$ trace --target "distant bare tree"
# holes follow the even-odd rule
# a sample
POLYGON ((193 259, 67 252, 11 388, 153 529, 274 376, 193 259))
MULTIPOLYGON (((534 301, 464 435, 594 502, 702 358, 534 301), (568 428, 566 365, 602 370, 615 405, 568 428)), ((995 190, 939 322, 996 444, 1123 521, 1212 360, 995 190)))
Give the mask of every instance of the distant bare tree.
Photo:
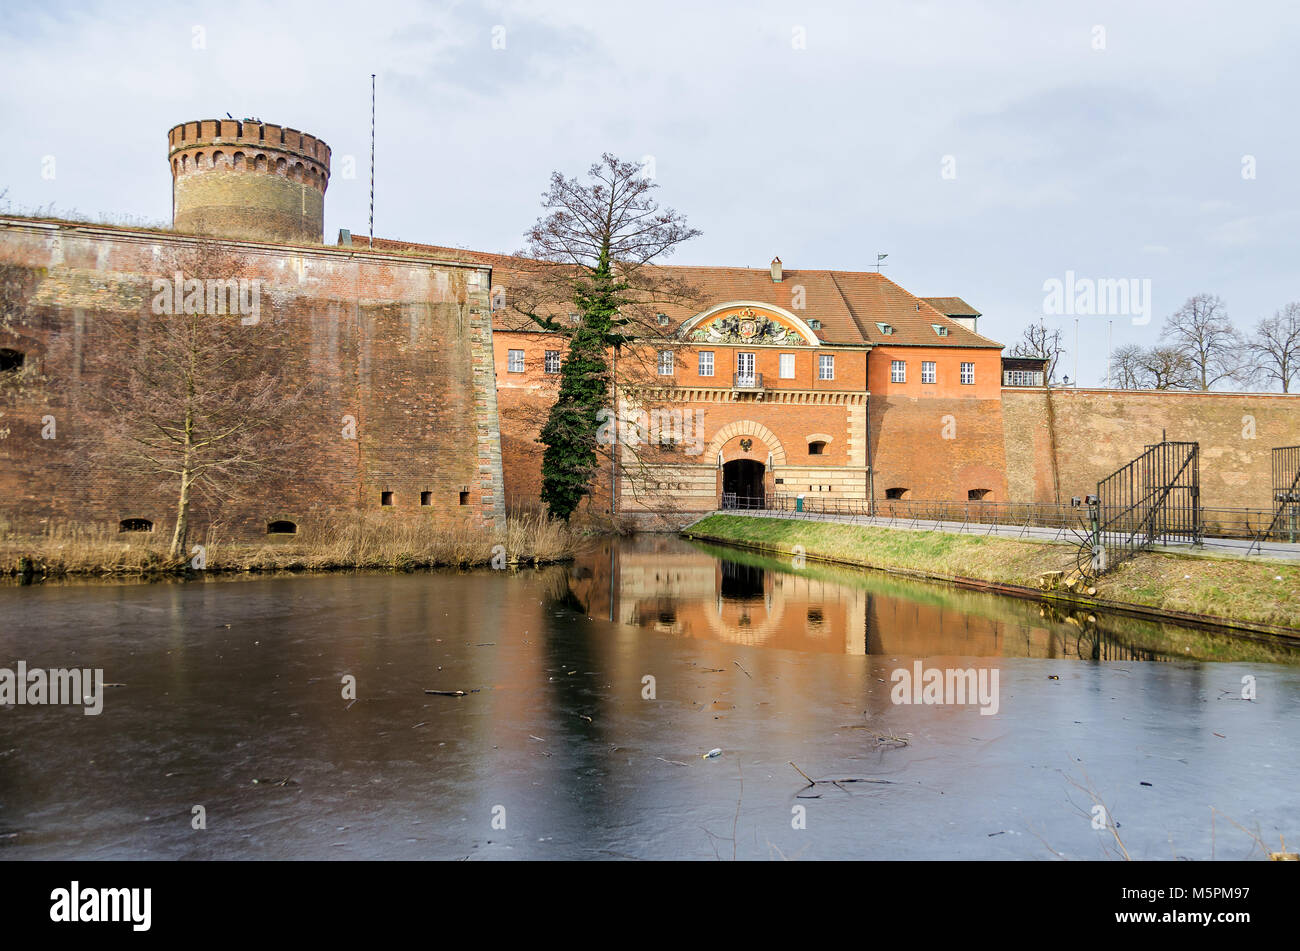
POLYGON ((1114 387, 1127 390, 1169 390, 1200 389, 1200 384, 1196 369, 1189 357, 1181 348, 1171 345, 1158 345, 1151 347, 1143 347, 1137 344, 1127 344, 1115 349, 1111 359, 1111 380, 1114 387))
POLYGON ((1160 336, 1185 355, 1195 371, 1199 389, 1208 390, 1221 381, 1238 376, 1242 370, 1242 342, 1238 333, 1232 325, 1223 302, 1218 296, 1202 293, 1189 298, 1179 310, 1167 317, 1160 336))
POLYGON ((1127 344, 1119 347, 1113 353, 1111 361, 1111 384, 1118 389, 1141 389, 1144 376, 1146 359, 1146 349, 1137 344, 1127 344))
POLYGON ((1056 369, 1059 358, 1064 352, 1061 329, 1057 328, 1047 329, 1043 323, 1027 325, 1019 341, 1014 344, 1008 356, 1015 357, 1047 359, 1045 380, 1050 385, 1056 382, 1056 369))
POLYGON ((1193 390, 1201 388, 1198 368, 1187 353, 1180 347, 1169 345, 1159 345, 1143 350, 1140 376, 1141 388, 1159 390, 1193 390))
POLYGON ((94 398, 105 420, 101 449, 95 451, 94 463, 175 491, 176 518, 168 555, 175 559, 185 554, 192 502, 199 496, 217 504, 240 495, 257 480, 269 479, 279 471, 293 446, 293 427, 286 425, 302 400, 302 392, 284 383, 282 355, 290 351, 286 321, 263 312, 254 319, 225 306, 212 313, 213 294, 200 291, 197 299, 188 288, 232 280, 242 273, 241 261, 214 242, 207 242, 177 254, 162 278, 169 282, 178 270, 185 281, 183 302, 150 294, 151 305, 145 314, 105 315, 96 321, 103 333, 95 360, 101 384, 94 398))
POLYGON ((1262 319, 1257 325, 1253 334, 1246 342, 1247 368, 1245 375, 1253 381, 1262 382, 1267 386, 1280 385, 1282 393, 1289 393, 1293 382, 1300 378, 1300 302, 1291 302, 1271 317, 1262 319))

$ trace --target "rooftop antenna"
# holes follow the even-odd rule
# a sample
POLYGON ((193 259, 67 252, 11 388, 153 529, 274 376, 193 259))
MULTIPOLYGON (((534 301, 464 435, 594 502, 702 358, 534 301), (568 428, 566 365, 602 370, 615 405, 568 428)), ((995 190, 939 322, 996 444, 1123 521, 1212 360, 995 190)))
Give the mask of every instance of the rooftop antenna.
POLYGON ((1106 384, 1108 390, 1112 385, 1112 370, 1113 348, 1113 319, 1108 320, 1108 347, 1106 384))
POLYGON ((369 247, 373 249, 374 223, 374 192, 375 170, 375 74, 372 74, 372 112, 371 137, 370 196, 369 237, 369 247))
POLYGON ((876 271, 878 274, 883 266, 884 266, 882 262, 888 257, 888 253, 877 253, 876 271))

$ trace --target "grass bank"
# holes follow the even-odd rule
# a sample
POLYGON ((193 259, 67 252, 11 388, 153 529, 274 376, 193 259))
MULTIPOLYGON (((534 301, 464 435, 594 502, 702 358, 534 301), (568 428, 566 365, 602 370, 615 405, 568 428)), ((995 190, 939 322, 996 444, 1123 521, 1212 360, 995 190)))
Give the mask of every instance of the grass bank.
POLYGON ((894 530, 821 522, 713 514, 684 531, 690 537, 743 546, 789 556, 800 544, 808 557, 917 576, 1030 590, 1036 597, 1102 606, 1123 605, 1177 615, 1192 615, 1223 622, 1288 629, 1300 634, 1300 566, 1271 561, 1190 557, 1160 553, 1144 553, 1099 579, 1095 598, 1037 591, 1041 574, 1074 566, 1074 546, 964 534, 894 530))
MULTIPOLYGON (((267 536, 266 541, 240 543, 224 540, 219 529, 190 543, 203 546, 207 572, 239 572, 381 570, 411 571, 439 567, 488 565, 503 549, 507 565, 549 564, 572 558, 575 538, 568 526, 539 515, 508 516, 504 529, 495 533, 468 526, 442 530, 426 522, 397 522, 384 519, 370 519, 329 526, 304 526, 299 534, 267 536)), ((166 557, 170 537, 164 533, 124 534, 65 524, 37 537, 7 537, 0 541, 0 575, 34 578, 73 576, 160 576, 189 573, 193 554, 177 562, 166 557)))

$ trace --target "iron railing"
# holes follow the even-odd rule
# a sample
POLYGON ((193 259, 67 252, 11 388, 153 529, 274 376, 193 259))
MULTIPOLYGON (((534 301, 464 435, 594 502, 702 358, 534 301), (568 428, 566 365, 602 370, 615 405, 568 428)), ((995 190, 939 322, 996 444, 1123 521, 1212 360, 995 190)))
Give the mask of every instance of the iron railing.
POLYGON ((1070 530, 1077 536, 1087 529, 1086 512, 1080 508, 1050 504, 982 501, 916 500, 875 500, 848 498, 828 498, 806 495, 801 499, 796 494, 782 493, 759 497, 725 493, 722 499, 722 508, 728 510, 759 510, 781 514, 791 518, 815 520, 829 519, 878 525, 882 527, 933 527, 962 532, 980 531, 989 534, 1024 533, 1030 529, 1056 529, 1058 535, 1070 530))
POLYGON ((722 509, 761 510, 768 509, 772 501, 771 497, 761 496, 746 496, 735 493, 724 493, 722 497, 722 509))
MULTIPOLYGON (((941 524, 945 530, 994 534, 1025 534, 1031 529, 1051 529, 1056 537, 1092 535, 1088 506, 1068 504, 949 500, 878 500, 829 498, 807 495, 800 504, 795 494, 784 493, 764 496, 749 496, 727 493, 722 498, 722 509, 774 512, 796 519, 831 519, 893 527, 922 527, 941 524)), ((1267 530, 1274 517, 1274 511, 1260 508, 1202 507, 1198 513, 1203 538, 1231 539, 1252 542, 1267 530)), ((1103 509, 1098 514, 1104 519, 1115 514, 1103 509)))
POLYGON ((733 388, 742 389, 763 389, 763 375, 760 373, 751 373, 743 374, 739 372, 733 372, 733 388))

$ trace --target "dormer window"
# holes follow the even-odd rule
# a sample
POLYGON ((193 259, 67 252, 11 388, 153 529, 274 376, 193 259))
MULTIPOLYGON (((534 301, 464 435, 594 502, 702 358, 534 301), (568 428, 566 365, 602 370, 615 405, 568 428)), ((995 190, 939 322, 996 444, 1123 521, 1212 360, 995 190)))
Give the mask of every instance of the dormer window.
POLYGON ((656 316, 657 325, 662 326, 667 326, 669 323, 669 319, 667 315, 663 313, 658 313, 656 316))
POLYGON ((877 322, 876 325, 880 333, 884 335, 891 335, 895 332, 893 326, 887 323, 881 322, 877 322))
POLYGON ((949 335, 949 329, 945 326, 938 324, 931 324, 935 334, 941 337, 945 337, 949 335))
POLYGON ((813 318, 807 321, 809 327, 813 330, 820 330, 822 327, 822 322, 818 319, 813 318))

